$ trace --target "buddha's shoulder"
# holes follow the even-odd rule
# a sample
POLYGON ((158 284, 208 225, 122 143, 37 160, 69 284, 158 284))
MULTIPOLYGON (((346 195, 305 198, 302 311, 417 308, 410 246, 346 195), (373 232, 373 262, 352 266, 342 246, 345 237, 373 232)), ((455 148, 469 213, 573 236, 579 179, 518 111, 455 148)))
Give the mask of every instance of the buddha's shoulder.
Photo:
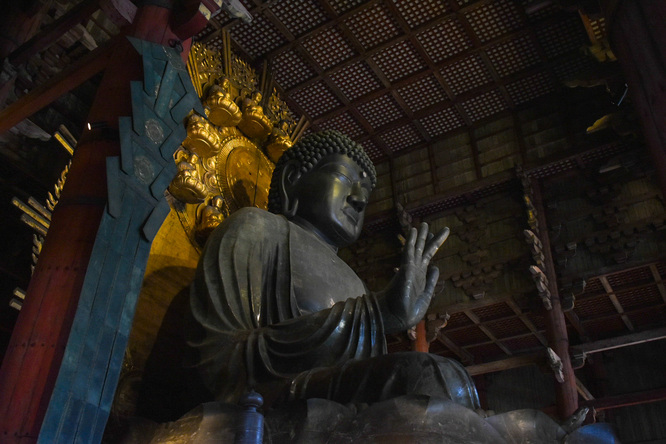
POLYGON ((232 214, 223 222, 219 228, 223 231, 227 232, 232 231, 254 232, 259 237, 267 232, 282 231, 286 229, 288 223, 284 217, 259 208, 251 207, 246 207, 240 209, 232 214))

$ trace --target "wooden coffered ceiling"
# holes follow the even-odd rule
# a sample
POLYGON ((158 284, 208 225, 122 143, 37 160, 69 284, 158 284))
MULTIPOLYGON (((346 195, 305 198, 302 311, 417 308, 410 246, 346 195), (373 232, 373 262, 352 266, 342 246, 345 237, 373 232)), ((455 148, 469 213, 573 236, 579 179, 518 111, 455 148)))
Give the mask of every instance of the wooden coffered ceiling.
MULTIPOLYGON (((254 19, 248 24, 220 13, 197 39, 220 48, 222 29, 228 29, 240 52, 252 60, 268 60, 276 83, 286 92, 293 112, 309 117, 313 129, 337 128, 362 143, 375 162, 397 154, 430 144, 452 131, 474 126, 500 113, 513 110, 537 98, 554 93, 562 88, 562 84, 590 66, 593 61, 579 50, 591 42, 578 12, 562 11, 555 2, 521 0, 427 0, 419 2, 373 1, 298 0, 294 1, 244 2, 254 19)), ((603 33, 603 18, 593 23, 598 33, 603 33)))

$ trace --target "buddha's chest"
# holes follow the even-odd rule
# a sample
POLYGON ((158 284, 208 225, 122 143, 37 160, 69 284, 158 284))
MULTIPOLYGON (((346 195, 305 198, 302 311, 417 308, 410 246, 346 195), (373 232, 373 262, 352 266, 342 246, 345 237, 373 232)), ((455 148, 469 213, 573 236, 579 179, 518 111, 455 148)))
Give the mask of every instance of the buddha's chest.
POLYGON ((353 270, 330 249, 318 241, 314 241, 310 236, 293 229, 290 241, 290 261, 292 277, 292 285, 298 306, 304 312, 314 312, 331 307, 334 303, 361 296, 367 292, 363 283, 353 270))

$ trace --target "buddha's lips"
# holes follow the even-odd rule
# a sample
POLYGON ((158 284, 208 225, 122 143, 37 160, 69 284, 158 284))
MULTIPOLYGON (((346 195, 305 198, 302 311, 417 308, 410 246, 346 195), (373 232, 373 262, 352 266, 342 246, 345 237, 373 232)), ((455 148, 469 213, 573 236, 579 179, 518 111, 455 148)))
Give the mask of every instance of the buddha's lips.
POLYGON ((355 211, 351 209, 344 209, 343 212, 346 216, 350 218, 356 224, 358 224, 359 218, 359 214, 355 211))

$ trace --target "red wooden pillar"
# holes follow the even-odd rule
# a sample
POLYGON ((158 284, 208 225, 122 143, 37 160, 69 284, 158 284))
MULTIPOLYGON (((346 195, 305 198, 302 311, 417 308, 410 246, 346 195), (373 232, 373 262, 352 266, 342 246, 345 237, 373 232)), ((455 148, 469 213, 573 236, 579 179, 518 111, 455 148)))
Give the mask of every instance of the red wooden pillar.
POLYGON ((626 75, 630 95, 636 110, 640 116, 645 136, 657 173, 662 193, 666 196, 666 25, 666 3, 662 0, 605 0, 608 33, 611 46, 626 75))
POLYGON ((565 316, 562 308, 557 286, 557 278, 553 261, 548 233, 548 229, 539 181, 534 179, 532 183, 534 203, 536 210, 539 229, 539 238, 542 242, 545 268, 544 272, 548 278, 551 295, 552 308, 545 311, 546 334, 549 347, 558 355, 562 362, 564 379, 562 383, 556 382, 556 403, 558 416, 562 419, 570 417, 578 408, 578 395, 576 385, 576 377, 571 362, 569 351, 569 342, 565 316))
POLYGON ((413 351, 424 352, 426 353, 429 352, 429 344, 426 338, 426 331, 425 320, 421 320, 415 327, 415 339, 412 345, 413 351))
MULTIPOLYGON (((117 132, 119 116, 131 115, 130 81, 142 78, 142 59, 126 40, 122 40, 114 50, 91 108, 88 122, 104 122, 106 129, 89 131, 81 138, 59 203, 53 215, 51 225, 4 360, 0 369, 0 443, 23 443, 36 441, 56 380, 71 327, 99 225, 107 200, 106 175, 106 157, 119 155, 120 147, 117 132)), ((180 39, 169 28, 170 10, 155 6, 144 6, 138 10, 133 25, 127 30, 128 35, 164 45, 180 39)), ((190 44, 183 44, 186 51, 190 44)))

